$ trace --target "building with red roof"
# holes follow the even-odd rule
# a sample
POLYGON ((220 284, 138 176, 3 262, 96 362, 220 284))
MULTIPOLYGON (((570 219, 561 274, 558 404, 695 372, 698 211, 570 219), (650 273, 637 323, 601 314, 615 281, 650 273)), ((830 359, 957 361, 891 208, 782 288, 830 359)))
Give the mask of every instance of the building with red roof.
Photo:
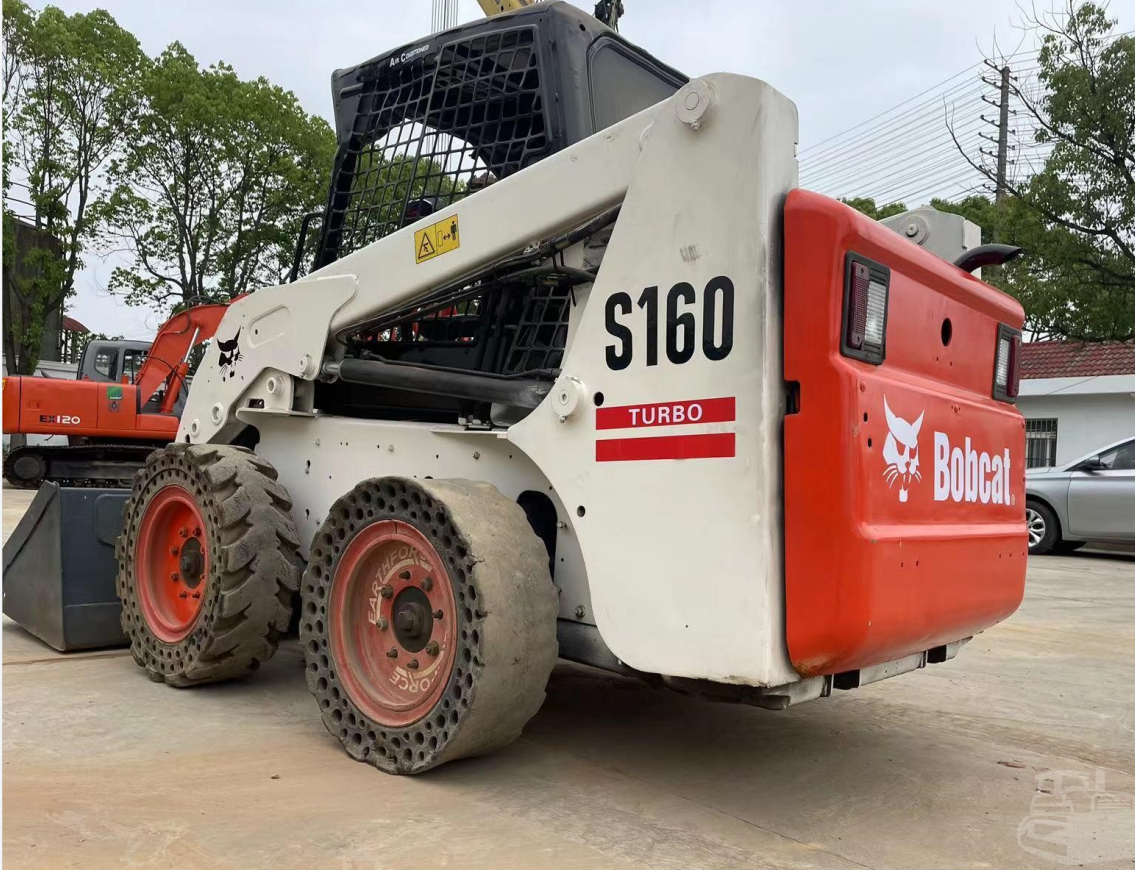
POLYGON ((1026 342, 1022 347, 1020 394, 1017 405, 1026 418, 1027 467, 1062 466, 1125 437, 1135 437, 1135 341, 1089 343, 1065 341, 1026 342))

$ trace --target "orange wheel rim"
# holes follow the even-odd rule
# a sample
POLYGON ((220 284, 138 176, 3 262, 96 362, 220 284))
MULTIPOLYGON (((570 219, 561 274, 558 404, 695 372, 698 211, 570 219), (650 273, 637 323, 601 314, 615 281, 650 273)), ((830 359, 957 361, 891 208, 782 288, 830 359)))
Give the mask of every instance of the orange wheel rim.
POLYGON ((135 559, 135 575, 143 617, 153 634, 164 643, 178 643, 190 633, 198 620, 208 591, 209 556, 203 517, 192 495, 181 486, 169 485, 158 491, 147 506, 139 528, 135 559))
POLYGON ((441 558, 424 534, 411 525, 393 520, 382 520, 364 528, 348 545, 335 572, 329 604, 329 639, 337 673, 352 702, 372 721, 391 727, 406 726, 426 716, 442 697, 455 664, 457 641, 457 616, 453 591, 441 558))

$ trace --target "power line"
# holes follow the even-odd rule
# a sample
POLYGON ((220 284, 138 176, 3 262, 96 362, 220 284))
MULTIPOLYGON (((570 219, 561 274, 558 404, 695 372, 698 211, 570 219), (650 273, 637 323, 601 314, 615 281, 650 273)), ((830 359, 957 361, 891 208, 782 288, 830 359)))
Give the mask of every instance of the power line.
MULTIPOLYGON (((875 169, 881 166, 887 169, 893 168, 897 162, 901 164, 912 159, 923 159, 928 155, 947 146, 953 147, 953 141, 947 136, 938 141, 925 135, 921 139, 901 141, 902 148, 877 148, 873 157, 865 160, 833 167, 815 175, 805 171, 801 173, 811 184, 831 186, 835 184, 866 177, 870 178, 875 169)), ((970 121, 956 128, 954 132, 960 138, 979 131, 983 123, 980 119, 971 119, 970 121)))
MULTIPOLYGON (((874 136, 883 131, 908 125, 910 121, 925 114, 929 111, 936 111, 940 104, 940 100, 951 94, 974 91, 981 87, 977 82, 967 82, 959 85, 909 109, 881 123, 872 126, 843 141, 839 142, 811 155, 807 159, 815 164, 831 158, 832 155, 845 151, 850 147, 874 136)), ((803 156, 806 152, 815 150, 810 148, 799 151, 799 156, 803 156)))
MULTIPOLYGON (((878 150, 880 138, 889 143, 894 143, 927 135, 928 125, 941 116, 942 106, 935 106, 902 124, 892 128, 881 128, 872 134, 871 138, 855 143, 848 143, 846 147, 819 159, 804 162, 805 171, 812 175, 830 170, 834 164, 838 166, 851 157, 867 150, 878 150)), ((981 85, 975 85, 971 90, 962 95, 967 97, 977 94, 981 89, 981 85)))
MULTIPOLYGON (((965 75, 981 69, 985 64, 984 60, 967 67, 944 80, 877 114, 855 125, 798 151, 799 157, 811 152, 821 146, 854 132, 876 120, 887 116, 922 97, 940 90, 945 86, 965 75)), ((998 61, 1002 65, 1019 65, 1027 61, 1034 61, 1032 66, 1021 66, 1013 71, 1016 75, 1040 69, 1039 63, 1035 63, 1039 58, 1041 48, 1021 52, 1017 52, 998 61)), ((1111 42, 1119 38, 1135 34, 1135 30, 1108 35, 1105 42, 1111 42)), ((940 95, 936 95, 920 105, 936 101, 940 95)), ((956 85, 945 91, 942 95, 960 87, 956 85)))
POLYGON ((981 64, 974 64, 958 73, 919 93, 897 105, 873 116, 856 125, 819 142, 800 151, 801 155, 837 138, 845 135, 879 118, 884 116, 914 100, 943 86, 963 75, 971 72, 981 64))
MULTIPOLYGON (((912 173, 916 176, 963 159, 957 154, 952 141, 910 156, 905 160, 877 168, 870 174, 863 176, 855 176, 825 185, 825 189, 838 196, 846 195, 847 190, 877 190, 906 179, 912 173), (948 146, 948 150, 942 151, 948 146)), ((975 135, 961 142, 967 148, 981 141, 975 135)))
POLYGON ((946 98, 952 94, 954 104, 981 93, 982 87, 981 82, 972 82, 947 92, 915 107, 881 125, 877 125, 836 146, 802 161, 806 171, 814 173, 836 161, 842 161, 853 155, 876 147, 873 139, 893 136, 901 131, 920 127, 925 128, 927 121, 932 119, 946 108, 946 98))

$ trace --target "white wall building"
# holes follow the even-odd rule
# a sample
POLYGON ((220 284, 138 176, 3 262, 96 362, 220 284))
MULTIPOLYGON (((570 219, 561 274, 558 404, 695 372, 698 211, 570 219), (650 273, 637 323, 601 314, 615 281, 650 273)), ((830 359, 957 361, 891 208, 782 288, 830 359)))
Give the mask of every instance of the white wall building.
POLYGON ((1125 437, 1135 436, 1135 343, 1084 344, 1069 342, 1034 342, 1023 345, 1022 370, 1018 407, 1026 419, 1027 467, 1061 466, 1125 437))

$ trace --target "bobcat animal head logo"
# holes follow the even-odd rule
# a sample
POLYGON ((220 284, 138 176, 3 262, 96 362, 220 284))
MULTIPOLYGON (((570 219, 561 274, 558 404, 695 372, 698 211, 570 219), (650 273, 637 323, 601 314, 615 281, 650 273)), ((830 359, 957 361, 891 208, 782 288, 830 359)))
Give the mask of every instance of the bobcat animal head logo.
POLYGON ((224 341, 218 339, 217 343, 219 356, 218 361, 222 378, 231 378, 235 376, 235 363, 242 358, 238 343, 241 328, 238 328, 232 339, 224 341))
POLYGON ((890 488, 897 480, 900 484, 899 501, 905 503, 908 499, 908 487, 912 480, 921 481, 917 439, 924 417, 925 411, 912 423, 900 418, 892 412, 884 395, 884 407, 889 430, 883 449, 883 458, 888 464, 883 474, 890 488))

